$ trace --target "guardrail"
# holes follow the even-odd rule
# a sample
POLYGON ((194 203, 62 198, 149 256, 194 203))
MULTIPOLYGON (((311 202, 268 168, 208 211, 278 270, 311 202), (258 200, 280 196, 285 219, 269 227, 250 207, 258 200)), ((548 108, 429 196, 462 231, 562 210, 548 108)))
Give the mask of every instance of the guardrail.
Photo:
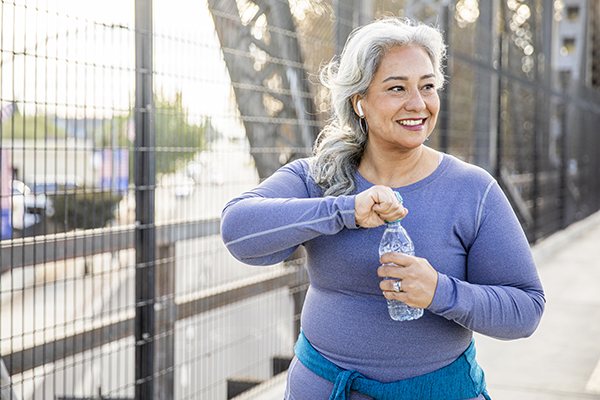
MULTIPOLYGON (((119 227, 101 228, 75 232, 70 232, 1 241, 0 261, 2 272, 14 267, 19 267, 62 260, 89 255, 93 251, 94 253, 111 252, 128 249, 135 247, 135 225, 125 225, 119 227)), ((186 221, 155 225, 158 246, 173 243, 177 241, 217 234, 220 232, 220 219, 212 219, 200 221, 186 221)))
MULTIPOLYGON (((293 288, 307 284, 308 278, 305 268, 296 262, 273 272, 238 280, 230 284, 223 285, 199 292, 183 303, 160 304, 156 312, 156 321, 169 321, 168 325, 162 324, 162 331, 172 331, 172 325, 176 321, 188 318, 200 313, 241 301, 266 292, 286 287, 293 288)), ((126 319, 72 335, 13 353, 2 356, 9 374, 14 375, 109 343, 130 336, 134 335, 135 318, 130 316, 126 319), (73 347, 74 342, 79 345, 73 347)))

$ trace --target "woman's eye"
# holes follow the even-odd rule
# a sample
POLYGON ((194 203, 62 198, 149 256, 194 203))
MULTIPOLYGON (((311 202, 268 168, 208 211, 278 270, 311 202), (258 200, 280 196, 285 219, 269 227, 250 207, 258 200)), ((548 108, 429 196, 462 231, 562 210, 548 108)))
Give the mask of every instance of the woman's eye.
POLYGON ((435 88, 434 84, 428 84, 423 86, 423 90, 434 90, 435 88))
POLYGON ((396 86, 391 88, 390 89, 390 90, 395 91, 404 91, 404 87, 400 86, 396 86))

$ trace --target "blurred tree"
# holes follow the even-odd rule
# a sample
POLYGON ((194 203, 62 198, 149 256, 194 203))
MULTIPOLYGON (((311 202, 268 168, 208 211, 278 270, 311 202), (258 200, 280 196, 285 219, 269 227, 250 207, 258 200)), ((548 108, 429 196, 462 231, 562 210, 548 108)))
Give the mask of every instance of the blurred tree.
MULTIPOLYGON (((158 93, 155 100, 155 148, 156 173, 171 173, 183 168, 198 153, 204 150, 210 142, 218 138, 219 134, 208 120, 197 123, 190 122, 189 113, 183 104, 181 93, 176 93, 173 98, 167 98, 164 94, 158 93)), ((128 116, 116 117, 109 123, 105 124, 101 141, 98 145, 105 148, 111 148, 132 147, 135 139, 135 127, 133 121, 133 110, 128 116)), ((130 156, 130 176, 133 176, 133 167, 134 157, 130 156)))
POLYGON ((92 229, 106 226, 114 217, 115 210, 118 203, 124 198, 122 194, 109 191, 96 192, 86 191, 81 192, 65 191, 53 196, 55 214, 51 217, 45 227, 46 231, 66 232, 75 229, 92 229))
POLYGON ((194 158, 195 154, 205 149, 208 141, 216 138, 215 131, 207 120, 199 124, 195 124, 190 121, 188 111, 183 105, 181 93, 177 93, 174 98, 170 99, 159 93, 154 103, 156 111, 155 118, 156 150, 156 173, 171 173, 183 167, 194 158))
POLYGON ((65 137, 66 133, 65 129, 58 128, 55 123, 54 117, 42 115, 36 116, 24 116, 15 108, 14 114, 2 120, 1 125, 1 131, 2 139, 44 139, 48 137, 65 137))

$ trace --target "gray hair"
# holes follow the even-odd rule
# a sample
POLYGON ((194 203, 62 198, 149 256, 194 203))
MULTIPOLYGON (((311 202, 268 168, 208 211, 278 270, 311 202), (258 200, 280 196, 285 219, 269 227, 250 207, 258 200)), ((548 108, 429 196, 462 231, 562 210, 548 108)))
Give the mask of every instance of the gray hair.
POLYGON ((337 195, 352 194, 355 190, 354 174, 359 165, 367 143, 367 135, 361 130, 360 119, 354 111, 351 97, 357 94, 364 96, 385 55, 393 48, 414 45, 422 47, 431 59, 434 69, 436 89, 440 89, 445 81, 442 69, 442 61, 445 57, 446 49, 441 32, 435 28, 411 20, 389 17, 372 22, 355 30, 350 34, 339 60, 335 58, 320 71, 321 81, 329 90, 332 119, 319 135, 315 144, 314 155, 311 166, 311 174, 316 183, 324 190, 324 195, 337 195))

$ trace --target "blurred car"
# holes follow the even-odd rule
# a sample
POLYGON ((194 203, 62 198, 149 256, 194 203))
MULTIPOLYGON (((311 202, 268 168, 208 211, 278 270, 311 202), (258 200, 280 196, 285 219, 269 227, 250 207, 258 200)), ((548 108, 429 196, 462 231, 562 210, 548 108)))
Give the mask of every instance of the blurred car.
POLYGON ((44 194, 36 195, 32 192, 30 187, 23 182, 18 180, 13 180, 9 183, 12 190, 12 206, 13 210, 12 217, 12 225, 13 229, 23 230, 32 226, 42 221, 42 215, 52 216, 54 213, 54 209, 44 194))
POLYGON ((32 188, 33 193, 36 197, 45 201, 45 215, 51 217, 54 215, 54 202, 59 197, 75 193, 83 188, 83 183, 82 179, 75 175, 56 174, 40 175, 39 174, 30 176, 28 183, 32 188))
POLYGON ((190 196, 193 192, 195 187, 195 181, 190 177, 184 174, 178 173, 173 176, 173 190, 176 197, 186 197, 190 196))
POLYGON ((28 181, 33 189, 33 193, 37 195, 43 194, 48 196, 57 195, 64 195, 70 192, 72 192, 82 187, 83 183, 81 179, 75 175, 53 174, 46 175, 39 175, 31 176, 28 181))
POLYGON ((198 182, 201 178, 201 175, 203 170, 203 166, 201 162, 196 161, 192 161, 187 164, 186 170, 187 168, 187 175, 191 178, 198 182))
POLYGON ((215 167, 211 169, 210 176, 210 182, 214 185, 223 185, 225 182, 224 174, 222 170, 222 169, 215 167))

